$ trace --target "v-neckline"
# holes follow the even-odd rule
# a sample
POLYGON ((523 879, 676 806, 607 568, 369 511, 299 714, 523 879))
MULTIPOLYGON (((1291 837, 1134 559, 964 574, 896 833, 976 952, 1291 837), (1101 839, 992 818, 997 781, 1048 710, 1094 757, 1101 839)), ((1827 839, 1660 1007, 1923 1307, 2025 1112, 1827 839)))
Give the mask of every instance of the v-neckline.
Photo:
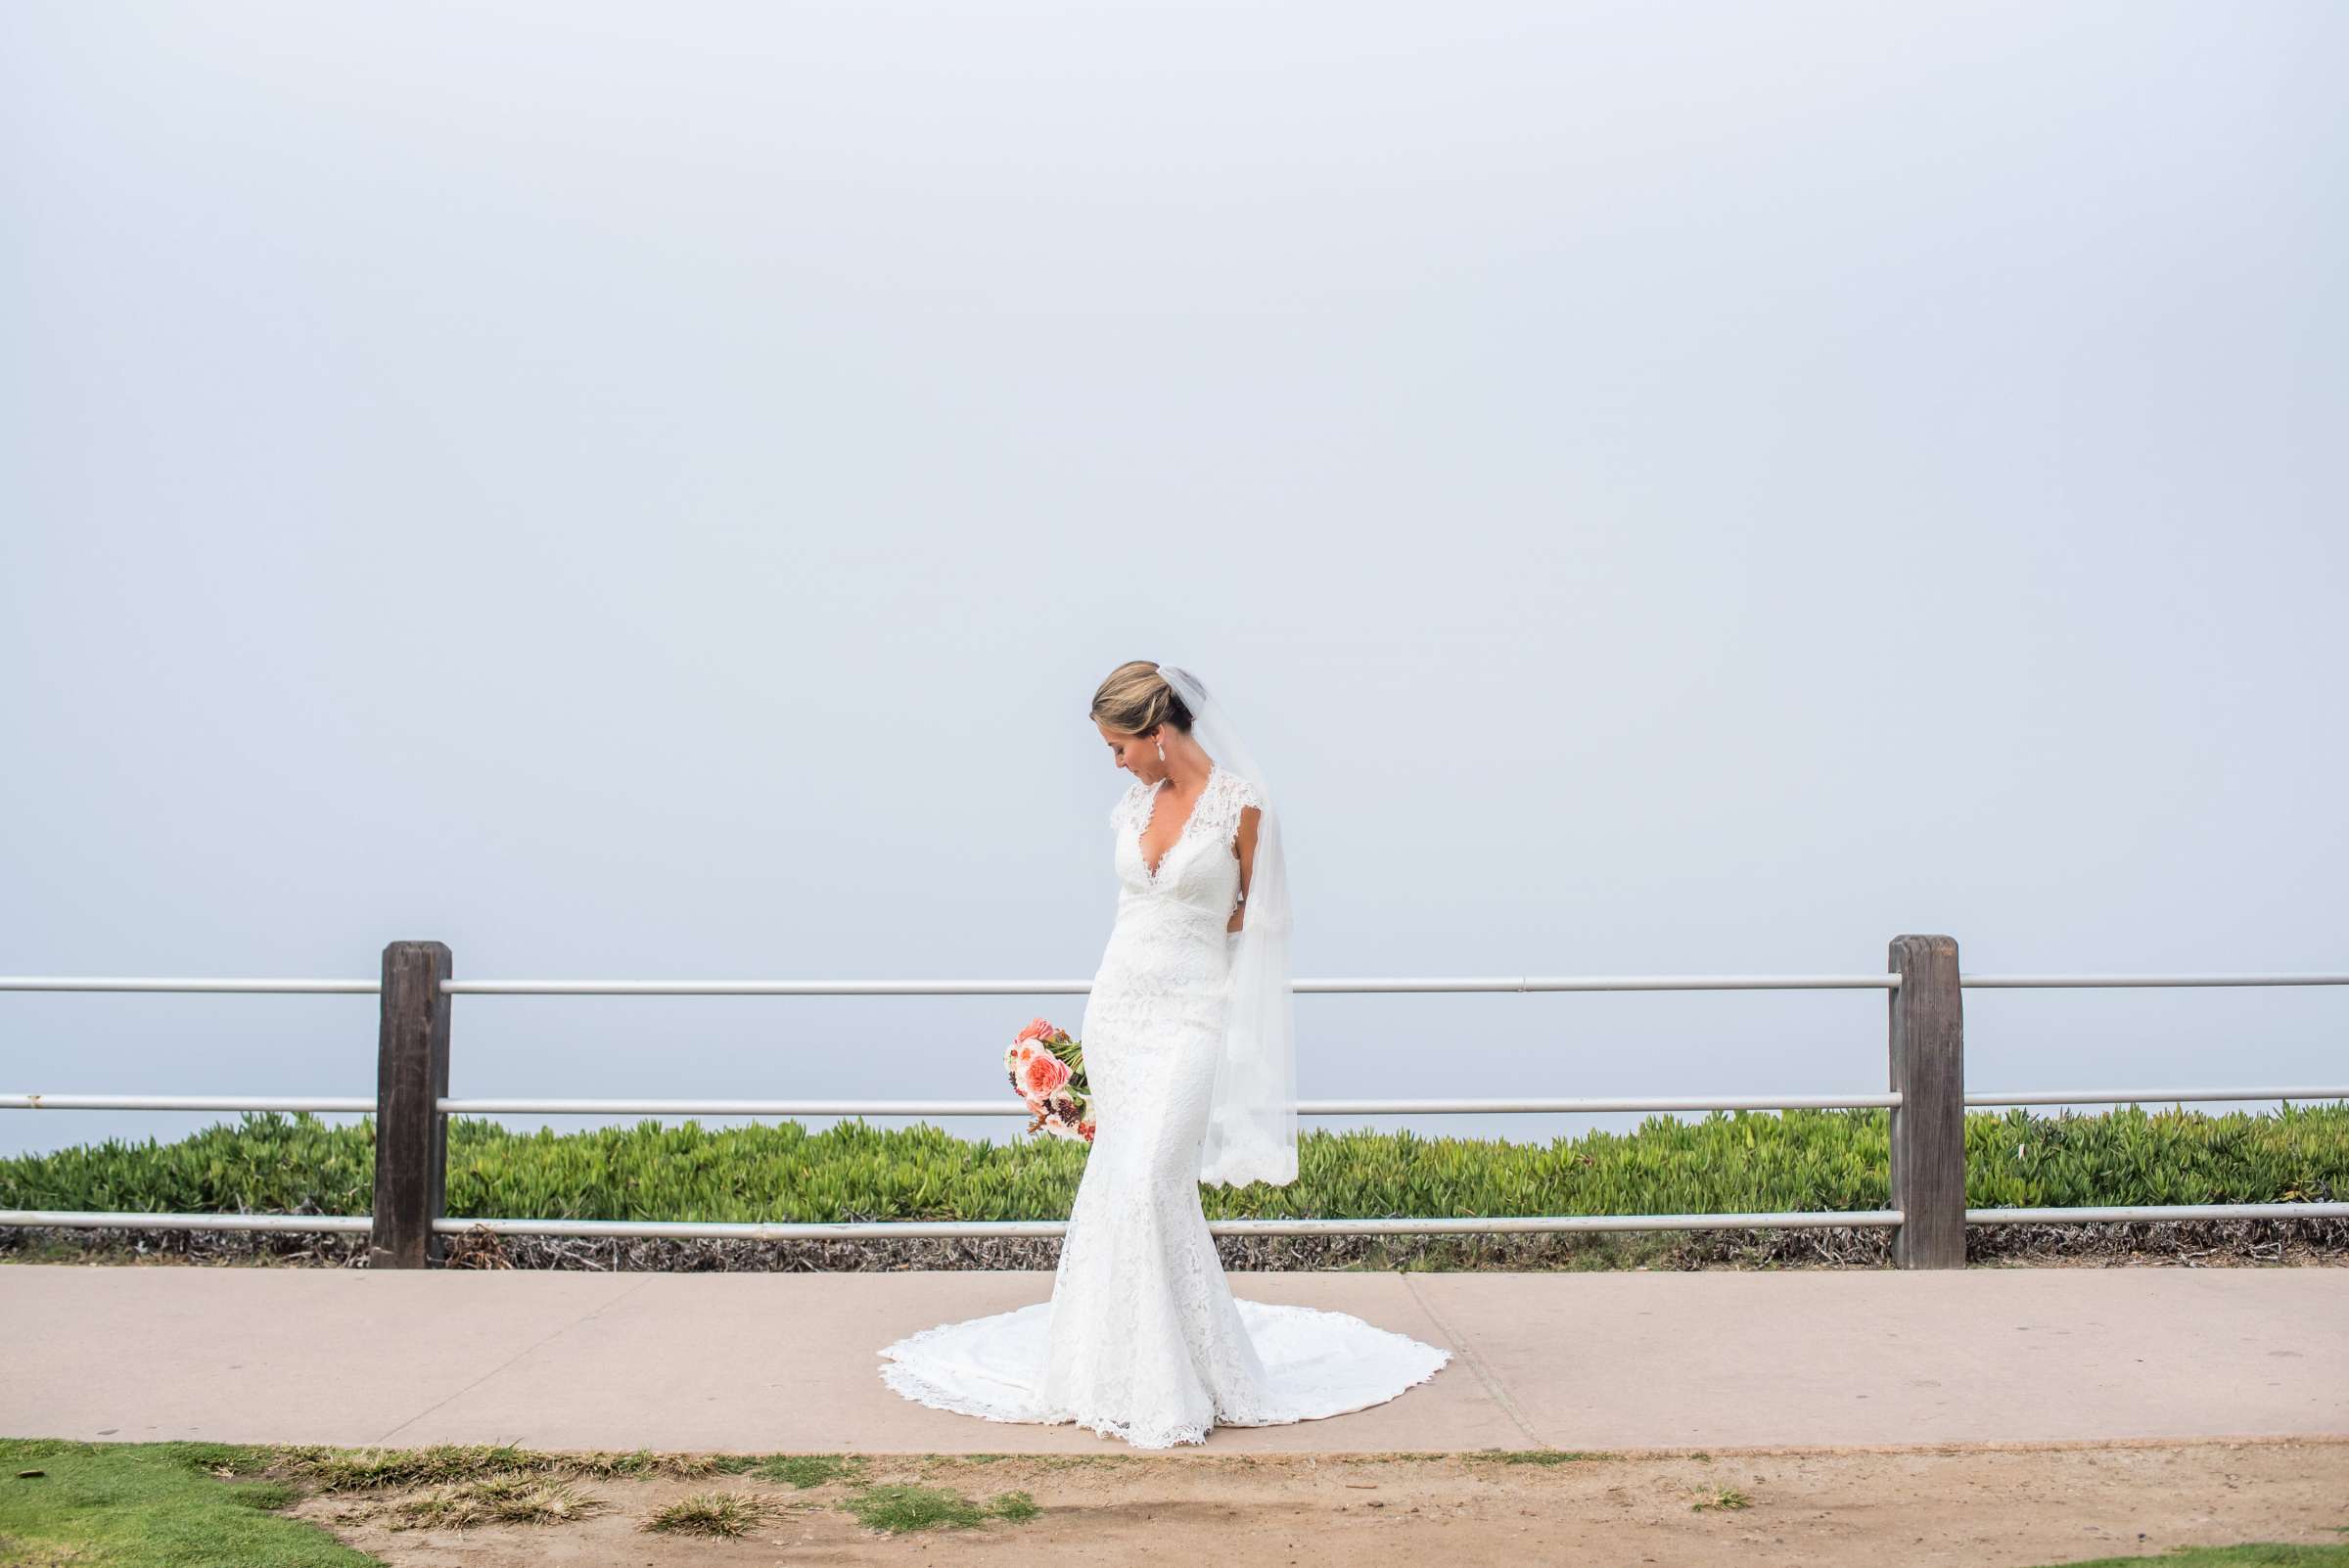
POLYGON ((1161 855, 1155 868, 1148 861, 1144 839, 1148 827, 1155 818, 1156 803, 1166 779, 1151 787, 1146 798, 1146 808, 1134 831, 1135 849, 1144 872, 1146 884, 1155 885, 1160 871, 1187 837, 1207 790, 1213 786, 1221 765, 1211 762, 1210 770, 1199 797, 1194 800, 1179 829, 1161 855))

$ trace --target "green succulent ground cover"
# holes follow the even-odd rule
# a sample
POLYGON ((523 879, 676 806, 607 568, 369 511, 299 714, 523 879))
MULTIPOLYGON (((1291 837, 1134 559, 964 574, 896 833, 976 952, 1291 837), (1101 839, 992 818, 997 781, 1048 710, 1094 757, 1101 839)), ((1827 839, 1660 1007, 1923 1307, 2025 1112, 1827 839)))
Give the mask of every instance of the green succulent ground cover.
MULTIPOLYGON (((853 1120, 814 1132, 796 1121, 709 1128, 691 1120, 560 1132, 510 1130, 490 1121, 457 1117, 450 1124, 446 1212, 451 1218, 511 1217, 634 1221, 776 1222, 1059 1220, 1070 1212, 1086 1146, 1059 1139, 966 1140, 930 1125, 886 1130, 853 1120)), ((1286 1187, 1203 1188, 1209 1218, 1339 1218, 1858 1210, 1888 1206, 1886 1113, 1873 1109, 1712 1113, 1697 1121, 1653 1115, 1635 1129, 1531 1142, 1372 1130, 1310 1130, 1300 1137, 1300 1178, 1286 1187)), ((2349 1104, 2318 1103, 2254 1114, 2128 1107, 2097 1115, 1973 1112, 1967 1119, 1967 1204, 1981 1208, 2335 1201, 2349 1194, 2349 1104)), ((124 1212, 367 1214, 372 1206, 373 1120, 337 1128, 308 1114, 250 1113, 170 1143, 114 1141, 0 1160, 0 1208, 124 1212)))

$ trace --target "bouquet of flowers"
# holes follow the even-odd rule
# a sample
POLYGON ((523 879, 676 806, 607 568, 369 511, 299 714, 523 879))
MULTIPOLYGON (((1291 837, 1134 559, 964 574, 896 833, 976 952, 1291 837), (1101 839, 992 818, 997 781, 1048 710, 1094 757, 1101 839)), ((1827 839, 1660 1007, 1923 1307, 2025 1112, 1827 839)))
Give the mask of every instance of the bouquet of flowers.
POLYGON ((1013 1087, 1035 1116, 1026 1130, 1092 1142, 1095 1129, 1080 1041, 1039 1016, 1018 1035, 1006 1053, 1006 1068, 1013 1087))

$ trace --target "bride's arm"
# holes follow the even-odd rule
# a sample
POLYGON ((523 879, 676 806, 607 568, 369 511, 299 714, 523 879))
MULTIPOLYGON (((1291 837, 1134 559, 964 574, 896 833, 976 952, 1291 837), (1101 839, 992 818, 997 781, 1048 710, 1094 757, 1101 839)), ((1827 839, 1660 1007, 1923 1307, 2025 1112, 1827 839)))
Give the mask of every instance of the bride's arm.
POLYGON ((1240 862, 1239 891, 1240 901, 1236 903, 1226 927, 1227 933, 1237 932, 1242 928, 1245 911, 1245 899, 1250 880, 1262 812, 1256 806, 1242 807, 1236 839, 1236 852, 1240 862))

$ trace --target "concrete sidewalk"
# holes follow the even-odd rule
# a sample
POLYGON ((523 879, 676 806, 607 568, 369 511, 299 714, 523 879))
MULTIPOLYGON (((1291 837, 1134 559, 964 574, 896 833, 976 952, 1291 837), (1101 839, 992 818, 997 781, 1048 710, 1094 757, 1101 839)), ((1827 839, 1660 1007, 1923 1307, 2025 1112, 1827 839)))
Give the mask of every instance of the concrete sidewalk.
MULTIPOLYGON (((1220 1429, 1205 1453, 1699 1448, 2349 1435, 2349 1268, 2188 1269, 2184 1268, 1747 1272, 1229 1274, 1238 1296, 1345 1311, 1455 1352, 1436 1378, 1369 1410, 1283 1427, 1220 1429)), ((910 1404, 881 1383, 878 1348, 924 1326, 1049 1299, 1049 1271, 679 1274, 6 1265, 0 1282, 8 1354, 0 1371, 0 1435, 124 1441, 190 1439, 403 1445, 504 1442, 559 1450, 1134 1453, 1080 1428, 986 1422, 910 1404)))

